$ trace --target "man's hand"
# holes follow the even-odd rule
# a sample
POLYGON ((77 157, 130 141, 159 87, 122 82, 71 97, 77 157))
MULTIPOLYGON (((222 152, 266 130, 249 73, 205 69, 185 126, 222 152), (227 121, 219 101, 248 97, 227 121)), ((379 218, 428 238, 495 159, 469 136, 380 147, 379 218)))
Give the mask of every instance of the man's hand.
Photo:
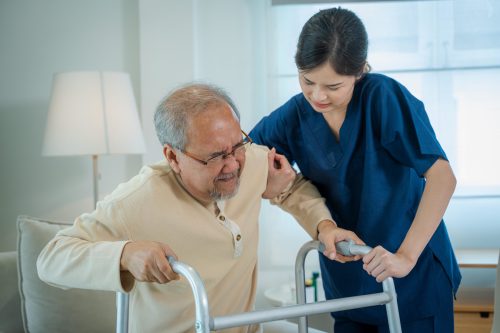
POLYGON ((275 147, 268 152, 268 173, 267 184, 265 192, 262 194, 262 198, 267 199, 271 199, 276 197, 282 193, 295 179, 296 175, 295 170, 291 166, 285 156, 276 153, 275 147))
POLYGON ((327 220, 323 220, 318 226, 318 240, 325 245, 325 250, 323 254, 330 259, 338 261, 343 263, 350 261, 355 261, 361 259, 361 256, 358 255, 354 256, 344 256, 338 253, 337 253, 335 245, 336 243, 341 241, 352 240, 355 244, 366 245, 354 232, 344 229, 337 227, 333 221, 327 220))
POLYGON ((174 252, 170 249, 168 245, 157 242, 149 241, 139 241, 135 242, 130 242, 125 245, 122 252, 120 263, 121 270, 125 270, 130 272, 137 281, 148 282, 167 283, 173 280, 179 280, 179 275, 173 271, 167 259, 167 256, 172 256, 177 258, 174 252))

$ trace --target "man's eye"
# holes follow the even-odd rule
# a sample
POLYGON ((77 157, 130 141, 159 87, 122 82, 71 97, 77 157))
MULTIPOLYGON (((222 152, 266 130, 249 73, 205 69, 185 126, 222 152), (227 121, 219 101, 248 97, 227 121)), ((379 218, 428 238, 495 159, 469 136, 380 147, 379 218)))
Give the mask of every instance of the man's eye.
POLYGON ((216 162, 222 160, 224 158, 224 154, 218 154, 216 155, 215 155, 211 157, 206 161, 208 162, 216 162))

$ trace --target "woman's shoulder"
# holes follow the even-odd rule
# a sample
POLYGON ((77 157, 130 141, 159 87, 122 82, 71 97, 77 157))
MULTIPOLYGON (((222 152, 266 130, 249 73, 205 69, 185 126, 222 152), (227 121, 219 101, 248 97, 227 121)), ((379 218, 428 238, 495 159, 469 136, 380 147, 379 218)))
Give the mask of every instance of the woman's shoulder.
POLYGON ((291 97, 283 104, 277 109, 279 110, 291 112, 294 112, 302 110, 305 108, 309 105, 302 92, 297 94, 291 97))
POLYGON ((383 74, 379 73, 367 73, 362 79, 359 83, 361 88, 369 88, 373 89, 378 88, 404 88, 404 86, 395 79, 383 74))
POLYGON ((381 99, 385 100, 392 99, 401 101, 404 100, 408 103, 415 103, 419 104, 420 100, 413 95, 404 85, 395 79, 380 73, 367 73, 358 84, 356 88, 358 96, 361 100, 377 100, 381 99))
POLYGON ((294 123, 299 122, 302 114, 307 113, 308 107, 310 107, 302 92, 291 97, 285 102, 278 107, 272 112, 267 116, 263 118, 269 122, 278 123, 281 125, 289 126, 293 126, 294 123))
POLYGON ((407 87, 402 83, 396 79, 380 73, 368 73, 365 77, 365 86, 378 87, 386 91, 390 91, 398 93, 398 94, 403 93, 403 94, 413 96, 407 87))

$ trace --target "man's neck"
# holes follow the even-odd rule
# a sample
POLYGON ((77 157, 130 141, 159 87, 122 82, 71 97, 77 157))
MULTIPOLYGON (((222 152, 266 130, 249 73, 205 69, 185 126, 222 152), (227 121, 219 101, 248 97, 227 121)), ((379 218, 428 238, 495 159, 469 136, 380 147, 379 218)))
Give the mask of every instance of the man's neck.
POLYGON ((176 180, 177 180, 179 184, 194 200, 198 202, 205 207, 208 207, 214 204, 215 202, 213 199, 209 198, 201 198, 190 191, 188 189, 185 185, 182 179, 182 176, 177 173, 175 173, 176 180))

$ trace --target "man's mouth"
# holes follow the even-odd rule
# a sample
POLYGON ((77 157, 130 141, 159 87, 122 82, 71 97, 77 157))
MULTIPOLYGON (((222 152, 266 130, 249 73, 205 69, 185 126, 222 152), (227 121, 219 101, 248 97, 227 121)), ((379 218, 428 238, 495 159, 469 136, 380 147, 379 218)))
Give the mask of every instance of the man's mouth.
POLYGON ((238 177, 238 173, 236 170, 235 172, 226 174, 223 174, 216 177, 215 181, 217 181, 228 182, 233 180, 238 177))

